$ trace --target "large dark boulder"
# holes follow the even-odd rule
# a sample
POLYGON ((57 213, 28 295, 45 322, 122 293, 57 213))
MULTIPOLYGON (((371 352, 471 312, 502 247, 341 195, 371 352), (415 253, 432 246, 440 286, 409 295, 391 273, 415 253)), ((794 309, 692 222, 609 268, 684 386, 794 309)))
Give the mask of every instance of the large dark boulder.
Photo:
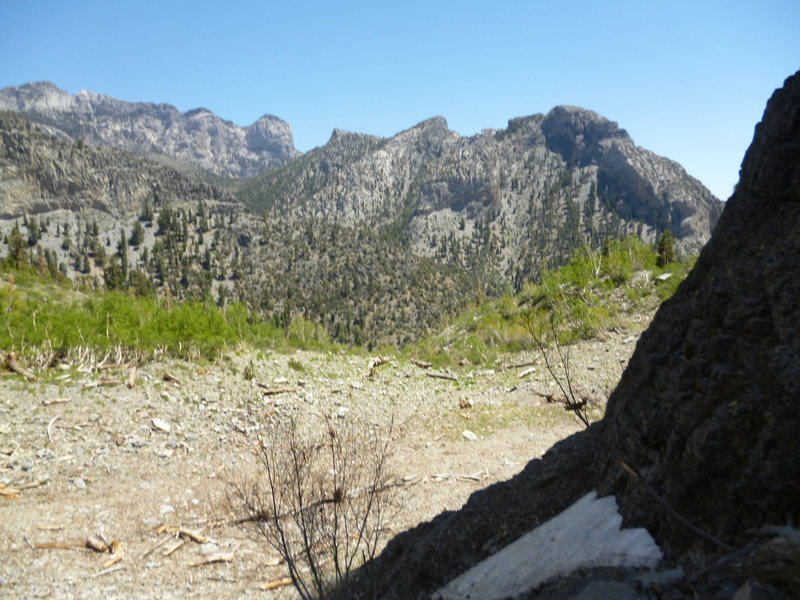
POLYGON ((735 543, 751 528, 767 523, 783 523, 800 515, 800 72, 787 79, 783 88, 775 91, 744 160, 737 190, 728 202, 710 242, 705 247, 693 271, 672 298, 661 307, 648 330, 643 335, 616 391, 612 394, 600 434, 605 456, 598 466, 603 474, 600 492, 618 494, 622 511, 631 524, 646 526, 669 554, 677 554, 699 544, 699 538, 652 502, 652 494, 621 470, 613 459, 622 459, 639 471, 673 508, 692 522, 727 542, 735 543))

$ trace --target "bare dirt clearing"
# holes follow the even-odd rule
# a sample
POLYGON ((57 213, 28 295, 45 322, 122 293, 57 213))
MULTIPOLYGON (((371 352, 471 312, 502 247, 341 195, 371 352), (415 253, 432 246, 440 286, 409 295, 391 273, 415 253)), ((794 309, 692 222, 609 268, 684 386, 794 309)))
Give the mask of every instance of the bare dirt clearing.
MULTIPOLYGON (((285 567, 260 538, 232 523, 237 516, 226 501, 226 480, 249 464, 253 439, 244 434, 247 402, 254 401, 280 415, 316 414, 383 424, 393 415, 399 431, 393 471, 399 479, 396 498, 399 510, 386 538, 446 510, 459 509, 471 492, 518 473, 530 459, 541 456, 553 443, 579 429, 579 422, 559 405, 546 403, 544 396, 557 390, 538 355, 503 356, 492 368, 463 367, 453 371, 456 381, 435 378, 405 359, 393 359, 369 375, 369 357, 299 352, 291 355, 232 351, 211 365, 201 366, 181 362, 151 363, 138 369, 136 387, 127 389, 128 369, 82 370, 72 366, 52 370, 32 384, 15 375, 0 378, 0 562, 0 591, 5 597, 160 598, 292 595, 291 585, 267 591, 263 588, 288 576, 285 567), (97 553, 83 546, 91 535, 121 544, 116 554, 97 553), (267 396, 259 384, 286 391, 267 396), (534 370, 520 378, 527 368, 510 366, 534 362, 534 370), (74 548, 37 547, 49 544, 77 544, 74 548), (475 434, 473 442, 462 435, 466 429, 475 434), (165 372, 178 381, 164 381, 165 372)), ((572 350, 574 378, 600 396, 614 386, 634 348, 638 332, 610 333, 607 340, 579 342, 572 350)))

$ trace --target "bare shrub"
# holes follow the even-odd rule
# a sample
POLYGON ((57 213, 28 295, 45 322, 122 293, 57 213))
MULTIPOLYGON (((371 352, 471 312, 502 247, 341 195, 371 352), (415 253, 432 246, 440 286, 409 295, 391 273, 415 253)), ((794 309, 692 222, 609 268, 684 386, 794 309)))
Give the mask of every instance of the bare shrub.
POLYGON ((591 425, 589 410, 596 407, 597 403, 589 392, 582 389, 575 383, 572 370, 569 344, 562 344, 559 339, 559 329, 557 325, 555 313, 551 313, 547 329, 536 325, 533 320, 529 320, 528 329, 532 338, 544 360, 546 368, 564 396, 562 402, 566 410, 572 412, 587 429, 591 425), (551 338, 550 343, 547 338, 551 338))
POLYGON ((306 424, 294 416, 260 416, 250 409, 250 434, 255 456, 256 473, 237 473, 238 479, 228 484, 229 500, 247 515, 238 522, 251 527, 285 560, 294 586, 303 598, 328 598, 347 585, 354 570, 375 555, 392 506, 390 493, 395 484, 389 470, 393 438, 393 425, 383 429, 371 426, 351 416, 344 419, 323 416, 306 424))

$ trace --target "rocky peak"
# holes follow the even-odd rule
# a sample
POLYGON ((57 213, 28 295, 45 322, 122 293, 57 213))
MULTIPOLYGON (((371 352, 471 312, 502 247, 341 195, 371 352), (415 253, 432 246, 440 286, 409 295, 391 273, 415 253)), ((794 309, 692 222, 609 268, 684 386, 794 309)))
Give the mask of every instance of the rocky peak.
POLYGON ((632 143, 626 131, 620 128, 616 122, 607 119, 590 110, 572 106, 557 106, 550 111, 542 122, 542 130, 546 137, 546 143, 548 148, 562 155, 567 162, 576 161, 583 164, 599 151, 601 143, 616 140, 632 143))
POLYGON ((294 149, 292 130, 288 123, 272 115, 265 115, 246 128, 246 137, 247 147, 250 151, 258 154, 265 153, 281 156, 292 156, 298 153, 294 149))
POLYGON ((509 119, 507 129, 508 133, 513 133, 534 127, 538 127, 545 118, 545 115, 539 114, 526 116, 509 119))
POLYGON ((38 82, 21 86, 0 89, 0 108, 21 112, 35 124, 64 139, 82 139, 95 146, 115 147, 145 155, 161 155, 223 175, 239 177, 253 176, 296 158, 300 154, 294 147, 290 126, 276 117, 266 115, 247 128, 239 127, 202 107, 181 114, 173 105, 141 102, 125 102, 103 94, 82 90, 73 96, 49 82, 38 82))
POLYGON ((380 139, 379 137, 361 133, 334 128, 326 145, 334 145, 346 143, 350 140, 358 140, 371 139, 375 140, 380 139))
POLYGON ((432 117, 418 123, 409 129, 397 134, 394 138, 403 138, 426 139, 430 140, 435 139, 440 139, 454 134, 447 125, 447 120, 443 117, 432 117))
POLYGON ((756 126, 754 139, 745 156, 740 174, 739 189, 755 196, 767 199, 797 201, 800 197, 800 116, 800 104, 797 100, 800 76, 796 74, 787 80, 783 88, 777 90, 771 99, 762 121, 756 126))
POLYGON ((425 120, 412 127, 413 130, 417 130, 425 133, 429 135, 442 135, 451 133, 446 119, 441 116, 436 116, 425 120))

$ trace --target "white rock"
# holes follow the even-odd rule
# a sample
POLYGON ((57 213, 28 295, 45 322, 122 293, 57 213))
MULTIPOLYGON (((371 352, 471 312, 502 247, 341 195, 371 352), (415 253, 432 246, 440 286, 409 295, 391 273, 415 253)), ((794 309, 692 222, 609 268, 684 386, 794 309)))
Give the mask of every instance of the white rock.
POLYGON ((359 390, 364 388, 364 387, 363 383, 357 381, 353 381, 350 386, 354 389, 358 389, 359 390))
POLYGON ((344 418, 348 415, 349 411, 349 407, 340 406, 337 412, 337 417, 340 418, 344 418))
POLYGON ((464 430, 461 434, 462 437, 469 441, 478 441, 479 437, 475 433, 470 430, 464 430))
POLYGON ((273 378, 273 383, 279 385, 284 385, 289 383, 288 379, 284 377, 278 377, 274 379, 273 378))
POLYGON ((153 427, 164 432, 170 433, 171 429, 171 425, 167 422, 161 419, 157 418, 153 418, 152 423, 153 427))

